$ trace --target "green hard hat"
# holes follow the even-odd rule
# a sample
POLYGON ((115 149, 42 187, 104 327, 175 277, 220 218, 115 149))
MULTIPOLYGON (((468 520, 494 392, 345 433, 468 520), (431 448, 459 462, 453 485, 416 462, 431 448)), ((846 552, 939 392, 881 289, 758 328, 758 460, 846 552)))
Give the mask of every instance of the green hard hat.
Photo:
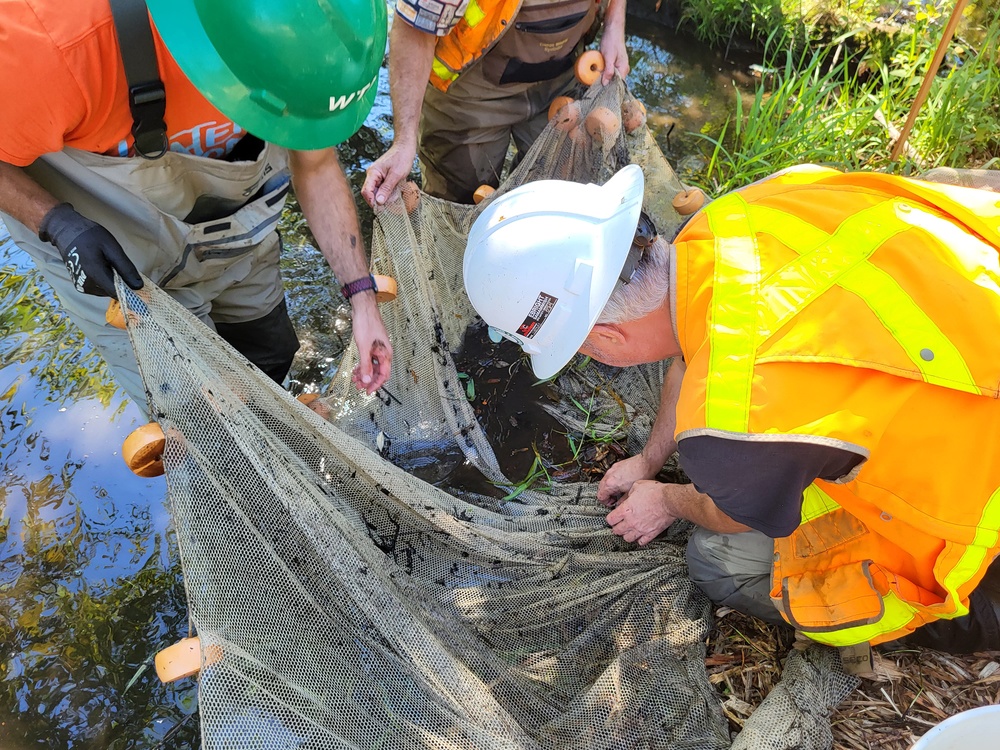
POLYGON ((387 38, 387 6, 385 0, 146 0, 156 28, 181 70, 212 104, 242 128, 267 141, 295 150, 321 149, 341 143, 359 129, 373 106, 387 38))

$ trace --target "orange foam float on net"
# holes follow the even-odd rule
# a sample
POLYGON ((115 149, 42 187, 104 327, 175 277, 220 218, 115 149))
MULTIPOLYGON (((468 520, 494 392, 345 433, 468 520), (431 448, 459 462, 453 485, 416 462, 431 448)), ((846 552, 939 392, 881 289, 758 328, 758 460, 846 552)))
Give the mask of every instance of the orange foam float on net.
POLYGON ((162 458, 165 447, 165 435, 160 425, 155 422, 151 422, 131 432, 126 438, 122 446, 122 456, 129 469, 138 476, 148 478, 164 475, 164 467, 162 458))
POLYGON ((575 68, 575 73, 577 80, 585 86, 589 86, 596 82, 605 69, 605 63, 604 58, 601 52, 597 50, 588 50, 581 54, 576 63, 575 68))

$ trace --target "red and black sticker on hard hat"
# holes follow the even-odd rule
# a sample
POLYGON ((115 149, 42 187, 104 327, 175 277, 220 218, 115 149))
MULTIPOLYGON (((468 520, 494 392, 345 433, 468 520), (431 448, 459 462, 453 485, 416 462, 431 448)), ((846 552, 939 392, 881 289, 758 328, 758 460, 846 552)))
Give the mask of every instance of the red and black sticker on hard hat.
POLYGON ((533 338, 548 317, 557 302, 557 298, 546 293, 540 292, 523 323, 517 328, 517 333, 526 338, 533 338))

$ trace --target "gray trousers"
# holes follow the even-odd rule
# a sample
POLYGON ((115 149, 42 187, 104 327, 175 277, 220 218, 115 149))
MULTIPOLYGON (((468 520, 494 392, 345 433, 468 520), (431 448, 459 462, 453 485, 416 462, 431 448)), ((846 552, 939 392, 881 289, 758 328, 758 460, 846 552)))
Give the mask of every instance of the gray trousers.
POLYGON ((687 546, 687 559, 690 577, 714 603, 746 613, 771 623, 780 624, 785 622, 770 599, 770 585, 774 545, 772 539, 760 532, 754 531, 732 534, 721 534, 698 528, 692 533, 687 546))

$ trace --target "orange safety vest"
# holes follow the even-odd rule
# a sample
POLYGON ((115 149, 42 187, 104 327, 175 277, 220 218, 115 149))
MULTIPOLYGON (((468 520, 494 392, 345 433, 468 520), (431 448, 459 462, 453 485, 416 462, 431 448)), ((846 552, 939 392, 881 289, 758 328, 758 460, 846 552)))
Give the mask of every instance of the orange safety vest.
POLYGON ((1000 549, 1000 198, 995 193, 876 174, 845 174, 809 165, 789 170, 709 204, 676 238, 676 326, 687 369, 677 407, 677 439, 707 434, 743 440, 798 440, 840 447, 865 457, 860 467, 835 482, 817 480, 804 491, 801 524, 789 537, 775 540, 771 598, 786 619, 813 639, 836 646, 892 640, 936 619, 967 615, 969 596, 1000 549))
POLYGON ((518 38, 505 46, 504 60, 497 60, 489 77, 495 83, 502 83, 501 77, 510 59, 521 58, 527 63, 536 64, 568 57, 593 26, 601 0, 470 0, 464 15, 452 31, 437 41, 429 82, 441 91, 446 91, 459 76, 498 45, 513 27, 518 38), (513 21, 522 10, 531 12, 531 22, 523 24, 513 21))

